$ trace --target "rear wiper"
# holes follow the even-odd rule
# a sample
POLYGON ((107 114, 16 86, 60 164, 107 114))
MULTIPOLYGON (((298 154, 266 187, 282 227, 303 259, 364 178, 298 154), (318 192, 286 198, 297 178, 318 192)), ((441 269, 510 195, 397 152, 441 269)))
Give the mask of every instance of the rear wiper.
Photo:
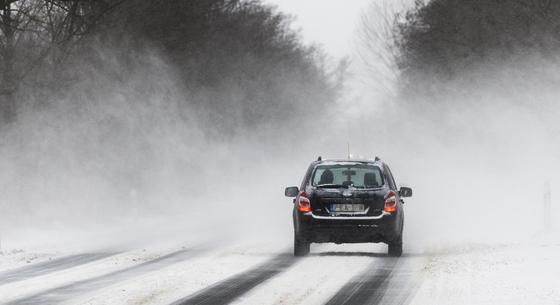
POLYGON ((318 185, 315 187, 320 188, 347 188, 347 186, 338 184, 320 184, 322 185, 318 185))

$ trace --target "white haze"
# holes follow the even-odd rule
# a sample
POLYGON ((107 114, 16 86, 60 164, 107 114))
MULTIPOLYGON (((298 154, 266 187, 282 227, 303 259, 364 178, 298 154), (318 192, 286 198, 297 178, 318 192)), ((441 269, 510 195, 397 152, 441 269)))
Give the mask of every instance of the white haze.
MULTIPOLYGON (((309 162, 320 155, 326 158, 345 158, 348 142, 354 155, 368 157, 379 156, 389 163, 399 183, 414 187, 414 197, 406 200, 406 242, 411 250, 419 251, 442 244, 516 242, 542 233, 544 183, 549 180, 553 187, 553 203, 558 196, 559 140, 557 90, 549 84, 526 82, 524 88, 505 86, 508 73, 498 82, 481 77, 468 88, 471 93, 438 98, 449 101, 446 107, 428 100, 410 101, 412 106, 388 96, 367 102, 343 99, 321 117, 313 108, 297 117, 300 124, 289 124, 280 129, 263 126, 254 130, 245 130, 239 125, 231 129, 244 130, 229 137, 214 137, 208 130, 217 122, 201 121, 196 109, 184 109, 185 93, 177 86, 172 70, 153 54, 140 59, 135 75, 119 75, 119 62, 113 63, 115 73, 92 75, 92 82, 80 84, 50 104, 33 103, 3 134, 0 144, 0 233, 4 247, 70 242, 79 247, 147 243, 169 239, 213 241, 258 239, 289 245, 291 236, 291 199, 283 197, 284 186, 299 185, 309 162)), ((558 221, 558 207, 552 216, 558 221)))
POLYGON ((351 56, 353 49, 352 43, 354 34, 359 26, 359 17, 361 13, 372 1, 368 0, 339 1, 337 0, 309 0, 305 1, 295 0, 267 0, 266 2, 277 6, 282 11, 294 16, 293 28, 301 31, 302 37, 306 42, 317 44, 327 49, 330 55, 342 58, 343 57, 351 56))

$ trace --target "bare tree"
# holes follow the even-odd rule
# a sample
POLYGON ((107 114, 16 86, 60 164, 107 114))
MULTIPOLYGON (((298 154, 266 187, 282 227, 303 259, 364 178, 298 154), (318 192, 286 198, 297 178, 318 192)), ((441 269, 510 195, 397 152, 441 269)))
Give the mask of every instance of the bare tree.
POLYGON ((394 85, 399 77, 401 71, 398 66, 401 54, 398 44, 398 33, 395 29, 403 14, 401 13, 404 9, 404 2, 400 1, 382 1, 380 2, 372 2, 367 12, 362 16, 361 23, 359 30, 359 37, 360 47, 358 50, 358 54, 364 67, 370 79, 369 86, 374 87, 379 91, 386 94, 393 94, 395 89, 394 85))
POLYGON ((14 98, 17 84, 15 72, 16 29, 20 26, 18 15, 14 16, 13 4, 17 0, 2 0, 0 3, 0 9, 1 13, 0 26, 1 33, 0 40, 0 54, 2 67, 1 78, 2 82, 0 86, 0 103, 1 118, 7 120, 14 116, 15 112, 15 102, 14 98))
POLYGON ((97 0, 0 0, 0 55, 1 61, 0 78, 2 82, 0 86, 0 117, 5 121, 9 121, 15 117, 17 108, 16 95, 23 80, 39 67, 48 64, 55 71, 80 40, 93 30, 104 15, 123 1, 97 0))

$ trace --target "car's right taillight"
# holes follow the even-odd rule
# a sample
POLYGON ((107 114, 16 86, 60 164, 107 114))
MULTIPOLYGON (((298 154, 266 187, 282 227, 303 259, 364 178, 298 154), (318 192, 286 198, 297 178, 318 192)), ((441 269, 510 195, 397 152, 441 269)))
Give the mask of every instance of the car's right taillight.
POLYGON ((385 196, 384 212, 393 213, 397 212, 397 195, 395 192, 391 191, 385 196))
POLYGON ((303 192, 300 192, 297 199, 297 207, 298 211, 304 213, 308 213, 312 211, 311 206, 310 200, 309 199, 307 193, 303 192))

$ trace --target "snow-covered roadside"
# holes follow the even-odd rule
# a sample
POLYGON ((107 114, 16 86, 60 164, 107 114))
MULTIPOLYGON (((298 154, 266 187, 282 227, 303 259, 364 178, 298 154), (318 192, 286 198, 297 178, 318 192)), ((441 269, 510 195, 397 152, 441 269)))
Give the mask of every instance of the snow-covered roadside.
POLYGON ((468 305, 477 304, 508 305, 523 304, 556 305, 560 304, 560 240, 552 238, 535 240, 524 244, 497 246, 467 246, 443 249, 432 255, 422 272, 423 280, 416 293, 410 305, 436 305, 463 304, 468 305))
POLYGON ((12 249, 0 250, 0 272, 13 269, 32 264, 48 261, 52 260, 56 258, 61 255, 58 253, 52 253, 44 252, 46 253, 36 252, 29 252, 23 249, 11 248, 12 249))

